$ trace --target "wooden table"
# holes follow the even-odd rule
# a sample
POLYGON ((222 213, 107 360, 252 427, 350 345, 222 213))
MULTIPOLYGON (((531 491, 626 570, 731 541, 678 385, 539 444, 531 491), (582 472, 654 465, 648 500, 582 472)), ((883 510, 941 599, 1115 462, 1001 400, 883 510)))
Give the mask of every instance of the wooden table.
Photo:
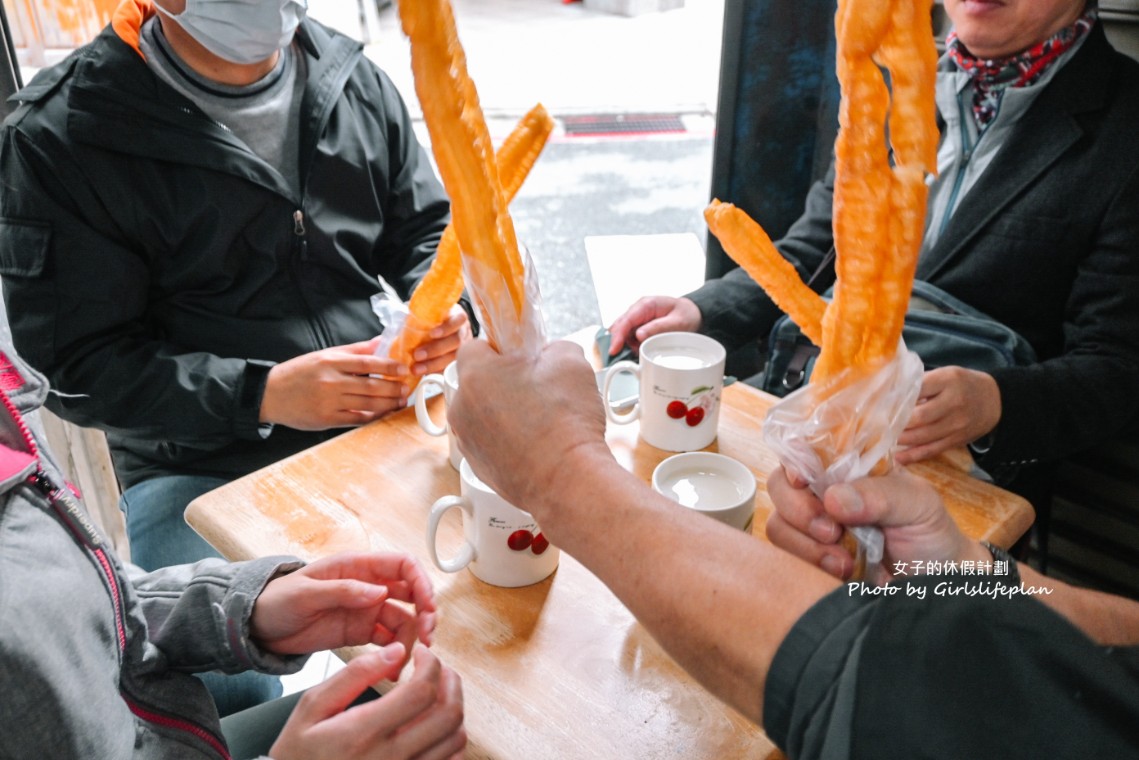
MULTIPOLYGON (((709 694, 673 662, 606 587, 574 559, 562 553, 559 569, 548 580, 524 589, 503 589, 484 584, 467 571, 447 575, 433 568, 424 549, 427 512, 437 497, 458 492, 460 479, 448 462, 447 437, 432 438, 420 430, 412 410, 405 410, 275 464, 200 497, 187 509, 186 520, 227 558, 240 559, 283 553, 311 559, 340 550, 365 549, 412 552, 430 568, 441 609, 434 650, 463 676, 471 758, 587 760, 674 758, 761 758, 779 756, 763 732, 709 694)), ((936 484, 965 532, 1007 546, 1023 533, 1033 521, 1031 507, 1018 497, 970 478, 948 464, 930 464, 915 468, 936 484)), ((770 505, 763 483, 777 462, 760 441, 761 420, 774 397, 737 383, 724 389, 718 440, 709 447, 745 462, 760 478, 754 534, 761 536, 770 505)), ((655 465, 669 454, 639 442, 635 423, 609 429, 607 439, 620 463, 648 481, 655 465)), ((461 541, 460 519, 453 510, 440 527, 441 554, 451 554, 461 541)), ((436 420, 443 413, 439 396, 428 403, 436 420)))

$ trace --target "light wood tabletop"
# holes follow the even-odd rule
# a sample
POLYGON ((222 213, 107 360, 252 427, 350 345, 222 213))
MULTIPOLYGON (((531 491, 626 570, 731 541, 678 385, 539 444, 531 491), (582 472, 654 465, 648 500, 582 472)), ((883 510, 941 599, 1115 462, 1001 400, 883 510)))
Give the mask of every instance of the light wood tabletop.
MULTIPOLYGON (((185 515, 192 526, 230 560, 286 553, 309 560, 342 550, 410 551, 429 567, 440 609, 434 651, 463 676, 470 758, 588 760, 615 758, 763 758, 780 756, 763 732, 706 692, 671 659, 602 583, 569 555, 562 554, 558 570, 542 583, 519 589, 498 588, 476 580, 468 570, 448 575, 431 566, 424 542, 428 511, 435 499, 459 492, 459 476, 448 462, 447 438, 427 436, 410 408, 343 435, 203 495, 190 505, 185 515)), ((1032 524, 1032 509, 1020 498, 971 478, 950 464, 937 462, 912 468, 933 481, 966 534, 1008 546, 1032 524)), ((778 464, 759 436, 763 415, 776 399, 739 382, 724 389, 718 438, 709 448, 743 461, 758 476, 757 513, 752 532, 761 538, 770 505, 764 486, 767 473, 778 464)), ((653 468, 669 454, 638 441, 636 422, 622 427, 611 425, 606 438, 620 463, 648 482, 653 468)), ((440 554, 453 554, 463 539, 459 517, 453 509, 440 524, 440 554)), ((428 402, 436 420, 443 415, 441 396, 428 402)))

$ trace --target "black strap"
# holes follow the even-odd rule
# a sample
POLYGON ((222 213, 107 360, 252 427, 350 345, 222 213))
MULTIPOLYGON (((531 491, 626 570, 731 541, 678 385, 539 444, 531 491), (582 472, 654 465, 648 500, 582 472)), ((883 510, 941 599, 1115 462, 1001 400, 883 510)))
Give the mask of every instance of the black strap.
MULTIPOLYGON (((787 392, 794 391, 802 385, 806 378, 806 368, 811 359, 819 355, 819 348, 806 340, 795 346, 794 353, 780 382, 787 392)), ((833 266, 836 256, 836 248, 832 245, 806 284, 811 288, 829 270, 833 272, 833 266)))
POLYGON ((825 272, 829 269, 833 270, 833 265, 836 258, 836 248, 832 245, 816 269, 812 274, 806 283, 808 287, 812 287, 825 272))

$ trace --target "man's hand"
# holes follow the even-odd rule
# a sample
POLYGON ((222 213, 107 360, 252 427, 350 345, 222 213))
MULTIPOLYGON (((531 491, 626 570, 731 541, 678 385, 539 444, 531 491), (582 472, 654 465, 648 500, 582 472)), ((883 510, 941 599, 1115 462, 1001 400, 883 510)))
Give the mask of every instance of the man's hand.
POLYGON ((555 482, 567 473, 590 473, 591 467, 581 465, 580 457, 596 455, 612 458, 604 439, 606 418, 593 371, 579 346, 563 341, 550 344, 535 358, 521 354, 500 355, 484 342, 471 341, 458 353, 459 388, 447 415, 462 452, 480 478, 511 503, 525 505, 529 512, 543 494, 556 489, 555 482))
POLYGON ((251 619, 251 638, 262 647, 282 655, 304 654, 333 648, 371 643, 381 645, 399 641, 409 652, 416 639, 429 645, 435 622, 435 605, 430 581, 420 563, 408 554, 341 554, 319 560, 296 571, 270 580, 256 600, 251 619), (395 604, 391 600, 410 603, 414 610, 395 604))
POLYGON ((395 643, 379 651, 358 656, 326 681, 310 689, 302 696, 269 753, 277 760, 388 758, 395 760, 445 760, 461 758, 468 739, 463 725, 463 700, 460 677, 442 664, 427 649, 419 647, 414 650, 414 673, 411 678, 393 688, 382 698, 351 707, 351 702, 373 683, 398 676, 406 655, 403 644, 395 643))
POLYGON ((918 401, 907 427, 899 438, 899 445, 908 447, 896 453, 896 461, 901 464, 909 464, 929 459, 947 450, 963 446, 977 440, 992 431, 1000 420, 1002 409, 999 389, 991 374, 957 367, 945 367, 925 372, 918 401))
POLYGON ((617 318, 609 328, 611 336, 610 355, 616 355, 627 343, 633 350, 638 350, 641 343, 654 335, 665 332, 695 332, 702 326, 702 315, 696 304, 688 298, 678 298, 663 296, 652 296, 639 299, 624 314, 617 318))
POLYGON ((472 339, 473 335, 466 311, 461 306, 455 305, 444 322, 428 331, 428 340, 416 349, 413 355, 414 364, 411 368, 412 375, 423 376, 432 373, 440 373, 455 360, 458 350, 462 344, 472 339))
POLYGON ((989 556, 984 548, 964 535, 949 515, 940 497, 929 483, 901 467, 886 476, 861 479, 852 484, 841 484, 828 488, 821 502, 799 479, 791 478, 779 467, 768 479, 767 489, 775 508, 766 525, 767 536, 772 543, 841 579, 849 578, 854 568, 854 558, 838 544, 844 526, 871 525, 882 529, 885 541, 884 569, 891 570, 894 562, 984 559, 989 556))
POLYGON ((388 358, 381 358, 373 355, 379 339, 334 347, 302 355, 272 367, 269 372, 262 401, 260 419, 264 423, 275 423, 301 430, 322 430, 332 428, 359 426, 407 405, 408 389, 406 382, 376 376, 400 377, 408 375, 408 368, 388 358))

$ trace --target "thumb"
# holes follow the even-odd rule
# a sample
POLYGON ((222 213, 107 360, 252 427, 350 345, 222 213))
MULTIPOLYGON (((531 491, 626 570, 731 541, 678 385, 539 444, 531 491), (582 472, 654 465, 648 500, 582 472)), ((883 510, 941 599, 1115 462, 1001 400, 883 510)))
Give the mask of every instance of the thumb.
POLYGON ((927 482, 900 468, 884 476, 866 478, 847 484, 838 484, 828 489, 824 495, 824 510, 842 525, 877 525, 883 527, 904 526, 920 522, 943 509, 940 498, 927 482))

